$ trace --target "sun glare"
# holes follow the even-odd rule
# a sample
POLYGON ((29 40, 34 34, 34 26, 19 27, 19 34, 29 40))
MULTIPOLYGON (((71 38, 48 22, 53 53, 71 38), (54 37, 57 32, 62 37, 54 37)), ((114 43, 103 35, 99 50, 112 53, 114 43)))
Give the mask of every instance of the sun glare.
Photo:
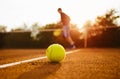
POLYGON ((48 23, 53 23, 59 21, 60 16, 59 15, 57 12, 57 8, 61 7, 65 13, 67 13, 71 18, 71 23, 77 24, 79 28, 82 28, 84 23, 88 20, 92 20, 92 22, 95 18, 95 17, 104 13, 108 10, 112 8, 115 8, 120 10, 119 7, 120 7, 119 5, 120 1, 118 0, 109 0, 111 1, 105 0, 106 1, 98 0, 92 0, 94 1, 86 0, 53 0, 43 0, 45 1, 37 0, 13 0, 7 1, 9 0, 2 0, 4 1, 0 1, 0 8, 1 12, 0 17, 0 25, 6 25, 8 29, 9 28, 13 28, 22 25, 23 23, 27 23, 25 24, 30 25, 36 22, 37 22, 41 25, 44 25, 48 23))

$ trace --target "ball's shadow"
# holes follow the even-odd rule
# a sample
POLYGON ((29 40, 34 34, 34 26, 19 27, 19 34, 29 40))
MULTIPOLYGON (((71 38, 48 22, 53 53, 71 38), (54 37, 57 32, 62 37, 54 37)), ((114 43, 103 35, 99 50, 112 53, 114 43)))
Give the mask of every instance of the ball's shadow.
POLYGON ((42 65, 42 66, 32 70, 28 72, 24 73, 17 78, 19 79, 44 79, 50 75, 55 73, 61 66, 61 63, 53 63, 47 62, 42 65))

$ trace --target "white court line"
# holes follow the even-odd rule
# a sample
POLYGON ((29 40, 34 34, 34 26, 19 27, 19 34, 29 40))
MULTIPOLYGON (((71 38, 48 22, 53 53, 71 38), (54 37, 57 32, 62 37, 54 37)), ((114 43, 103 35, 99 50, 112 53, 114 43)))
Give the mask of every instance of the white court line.
MULTIPOLYGON (((44 59, 48 57, 44 56, 42 57, 40 57, 27 60, 20 61, 11 63, 0 65, 0 69, 5 68, 12 66, 17 65, 24 63, 26 63, 34 61, 44 59)), ((73 53, 79 51, 79 49, 77 50, 75 50, 67 52, 65 53, 68 54, 73 53)))

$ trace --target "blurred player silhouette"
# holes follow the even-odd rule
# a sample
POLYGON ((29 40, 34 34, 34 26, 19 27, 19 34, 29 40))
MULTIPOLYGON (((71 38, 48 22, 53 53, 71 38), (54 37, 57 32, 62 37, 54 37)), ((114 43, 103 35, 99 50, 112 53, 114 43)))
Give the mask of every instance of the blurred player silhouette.
POLYGON ((61 17, 61 21, 60 22, 62 25, 63 35, 66 40, 67 40, 70 45, 70 48, 74 48, 72 49, 76 48, 75 45, 75 44, 70 35, 70 20, 71 20, 69 16, 63 12, 61 8, 58 8, 58 13, 59 13, 61 17))

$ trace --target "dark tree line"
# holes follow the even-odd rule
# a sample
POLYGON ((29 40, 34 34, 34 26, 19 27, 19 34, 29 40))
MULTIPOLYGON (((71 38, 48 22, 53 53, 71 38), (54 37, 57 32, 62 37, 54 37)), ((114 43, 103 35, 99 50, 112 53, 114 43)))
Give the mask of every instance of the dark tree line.
POLYGON ((97 16, 97 17, 95 21, 97 23, 94 23, 98 26, 105 27, 117 27, 118 26, 117 19, 120 19, 120 15, 118 15, 116 10, 114 9, 112 9, 108 11, 103 15, 101 16, 97 16))

